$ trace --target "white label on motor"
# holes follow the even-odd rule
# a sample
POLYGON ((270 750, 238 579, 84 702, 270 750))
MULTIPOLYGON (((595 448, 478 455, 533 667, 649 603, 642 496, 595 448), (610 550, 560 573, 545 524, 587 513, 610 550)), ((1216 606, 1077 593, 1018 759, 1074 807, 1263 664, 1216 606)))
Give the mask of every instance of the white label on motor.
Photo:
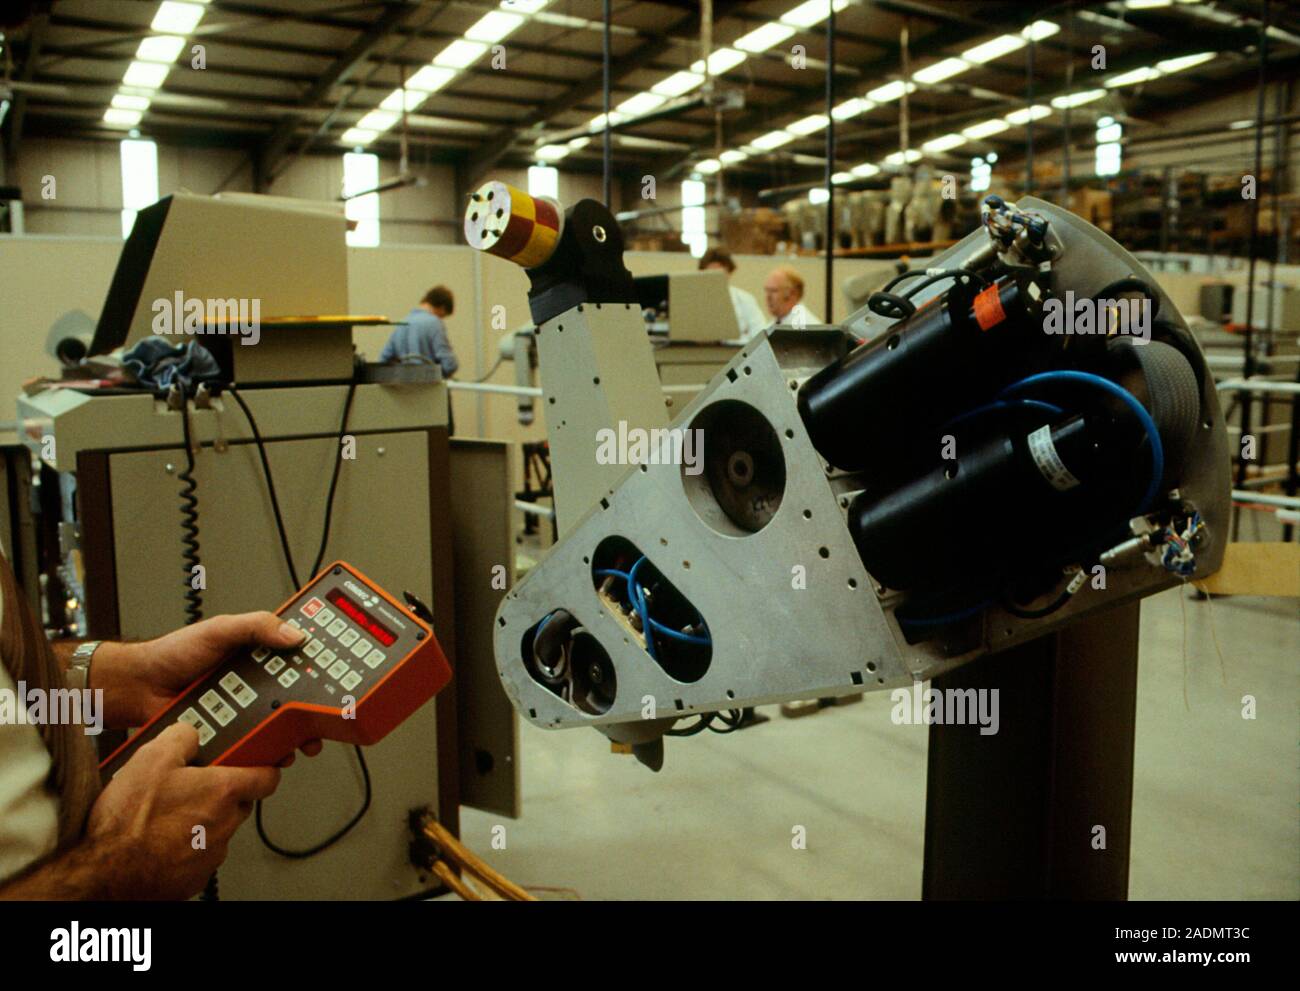
POLYGON ((1027 436, 1029 450, 1040 473, 1056 490, 1065 491, 1080 485, 1079 480, 1071 474, 1059 456, 1052 439, 1050 425, 1045 425, 1027 436))

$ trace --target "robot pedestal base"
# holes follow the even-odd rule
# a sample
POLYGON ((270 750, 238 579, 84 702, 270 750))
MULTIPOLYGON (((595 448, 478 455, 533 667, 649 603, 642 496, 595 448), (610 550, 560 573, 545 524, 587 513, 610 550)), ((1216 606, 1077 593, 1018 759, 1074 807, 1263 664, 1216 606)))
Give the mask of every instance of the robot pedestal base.
POLYGON ((1138 601, 1087 618, 1063 630, 983 658, 933 680, 934 689, 999 690, 998 733, 981 737, 978 725, 930 725, 922 897, 928 900, 1038 898, 1124 900, 1128 887, 1139 616, 1138 601))

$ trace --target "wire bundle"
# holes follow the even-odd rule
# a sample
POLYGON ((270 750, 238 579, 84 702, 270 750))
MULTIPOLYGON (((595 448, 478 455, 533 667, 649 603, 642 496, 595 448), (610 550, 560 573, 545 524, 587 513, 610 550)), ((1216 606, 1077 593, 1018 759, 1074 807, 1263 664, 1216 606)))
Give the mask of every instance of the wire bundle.
POLYGON ((1160 554, 1160 563, 1167 570, 1186 578, 1193 574, 1196 568, 1195 547, 1206 527, 1199 513, 1195 512, 1187 518, 1181 533, 1172 522, 1163 529, 1163 544, 1160 554))
POLYGON ((626 584, 628 601, 639 618, 647 649, 651 657, 658 660, 654 634, 658 634, 673 640, 704 646, 712 644, 702 619, 698 626, 706 632, 701 636, 677 630, 660 622, 649 615, 644 584, 638 580, 638 573, 647 560, 643 554, 628 571, 613 569, 596 569, 597 576, 622 579, 626 584))

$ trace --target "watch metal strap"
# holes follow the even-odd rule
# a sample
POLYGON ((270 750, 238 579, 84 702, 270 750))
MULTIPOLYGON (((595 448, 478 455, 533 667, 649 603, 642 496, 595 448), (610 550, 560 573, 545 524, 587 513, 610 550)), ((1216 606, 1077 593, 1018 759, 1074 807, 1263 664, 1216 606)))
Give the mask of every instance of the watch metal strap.
POLYGON ((95 652, 103 642, 97 640, 83 642, 76 647, 71 655, 67 672, 67 680, 70 687, 81 689, 87 688, 89 681, 89 672, 91 661, 95 652))

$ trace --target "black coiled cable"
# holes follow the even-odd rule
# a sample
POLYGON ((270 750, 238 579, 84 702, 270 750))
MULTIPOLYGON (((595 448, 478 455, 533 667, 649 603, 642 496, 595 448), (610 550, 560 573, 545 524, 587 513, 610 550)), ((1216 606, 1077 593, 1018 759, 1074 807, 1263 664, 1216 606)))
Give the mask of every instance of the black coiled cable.
MULTIPOLYGON (((201 574, 201 568, 198 517, 197 481, 194 476, 195 466, 187 396, 182 389, 179 395, 179 406, 182 422, 186 468, 177 474, 183 485, 180 495, 183 569, 185 574, 185 607, 186 625, 191 625, 203 619, 202 600, 204 582, 196 583, 196 568, 201 574)), ((218 875, 215 871, 209 878, 200 897, 202 901, 219 901, 218 875)))
POLYGON ((195 579, 201 570, 198 516, 197 482, 194 476, 195 464, 193 453, 188 407, 188 402, 182 393, 180 407, 184 439, 186 468, 177 474, 183 485, 180 493, 183 570, 185 574, 185 606, 186 626, 203 619, 202 605, 203 587, 195 579))

